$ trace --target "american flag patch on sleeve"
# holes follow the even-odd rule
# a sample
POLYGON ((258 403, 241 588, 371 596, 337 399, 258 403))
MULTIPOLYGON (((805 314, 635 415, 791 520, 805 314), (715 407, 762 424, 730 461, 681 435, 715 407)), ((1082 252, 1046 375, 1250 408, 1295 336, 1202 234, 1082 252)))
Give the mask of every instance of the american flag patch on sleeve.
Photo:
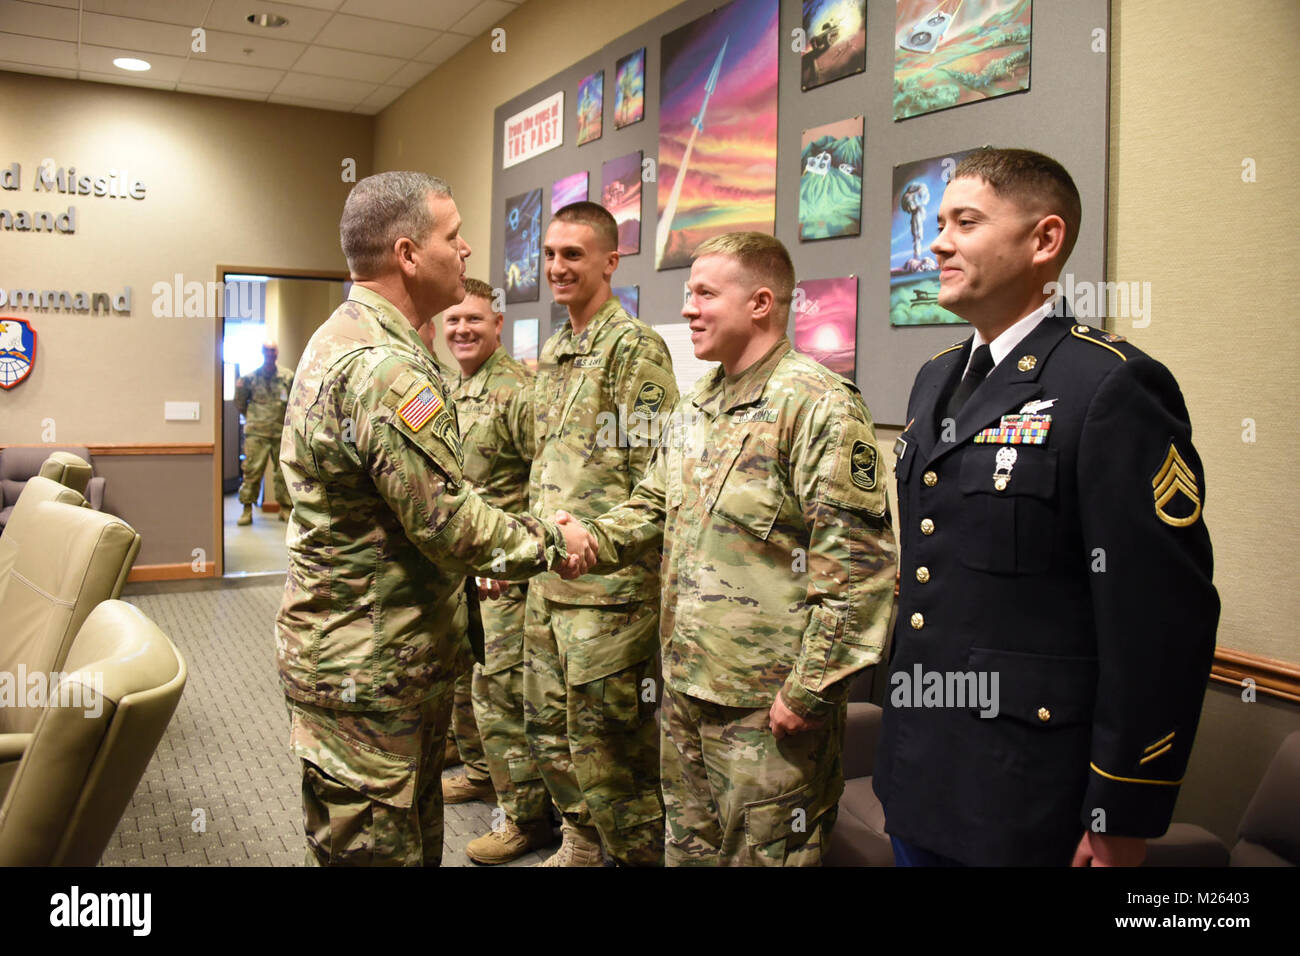
POLYGON ((398 410, 399 417, 414 431, 418 431, 436 414, 444 408, 443 403, 436 393, 429 384, 425 383, 418 393, 413 397, 405 402, 398 410))

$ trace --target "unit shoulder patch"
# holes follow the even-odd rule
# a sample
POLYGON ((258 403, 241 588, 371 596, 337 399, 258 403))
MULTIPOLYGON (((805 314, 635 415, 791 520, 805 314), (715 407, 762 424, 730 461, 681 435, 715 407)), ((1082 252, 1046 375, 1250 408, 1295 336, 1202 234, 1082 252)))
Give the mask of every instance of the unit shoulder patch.
POLYGON ((657 414, 662 404, 666 394, 665 388, 657 383, 648 380, 640 388, 634 402, 633 414, 638 414, 648 418, 657 414))

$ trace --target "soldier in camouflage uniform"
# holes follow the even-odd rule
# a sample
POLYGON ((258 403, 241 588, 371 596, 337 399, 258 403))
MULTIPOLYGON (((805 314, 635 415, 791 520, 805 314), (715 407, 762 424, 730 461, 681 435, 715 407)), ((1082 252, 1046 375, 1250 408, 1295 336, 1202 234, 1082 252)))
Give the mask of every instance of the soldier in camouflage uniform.
POLYGON ((280 445, 288 400, 294 377, 291 371, 277 367, 278 346, 269 342, 263 345, 264 364, 250 374, 240 377, 236 383, 234 402, 239 412, 245 416, 244 443, 244 478, 238 494, 244 509, 236 524, 249 525, 252 521, 252 510, 269 460, 268 490, 280 505, 279 519, 287 522, 290 502, 280 470, 280 445))
POLYGON ((667 822, 666 855, 668 865, 817 865, 827 842, 844 782, 840 758, 849 677, 879 660, 892 604, 896 551, 871 419, 854 385, 792 349, 785 332, 795 277, 789 257, 779 240, 757 233, 733 233, 707 241, 696 251, 685 309, 697 358, 722 361, 677 407, 655 463, 627 503, 586 524, 600 542, 596 574, 662 548, 663 601, 661 615, 665 686, 662 726, 662 781, 667 822))
POLYGON ((304 815, 309 861, 324 864, 438 865, 442 844, 441 766, 454 676, 468 652, 463 629, 465 577, 479 569, 504 579, 521 578, 551 566, 574 574, 590 563, 578 536, 530 516, 512 517, 486 504, 464 481, 458 425, 440 376, 417 336, 417 328, 463 297, 463 260, 470 250, 459 236, 460 219, 446 183, 421 173, 385 173, 361 180, 349 194, 340 226, 342 245, 354 282, 349 297, 314 334, 301 359, 292 391, 280 457, 295 507, 288 537, 290 562, 276 628, 280 678, 289 701, 291 750, 302 762, 304 815), (571 557, 562 533, 574 541, 571 557))
MULTIPOLYGON (((613 573, 572 583, 544 574, 531 583, 527 595, 524 684, 527 737, 553 801, 563 814, 564 845, 545 865, 601 865, 601 842, 615 862, 657 866, 662 860, 663 821, 658 776, 658 738, 654 722, 659 581, 656 556, 648 555, 613 573)), ((579 517, 594 517, 625 501, 646 469, 654 449, 645 435, 676 402, 677 390, 666 345, 650 327, 625 312, 611 292, 610 279, 618 263, 616 222, 600 205, 583 202, 562 208, 549 226, 544 245, 548 281, 557 303, 567 305, 570 319, 545 343, 534 387, 537 454, 532 466, 529 497, 533 515, 541 517, 563 508, 579 517)))
MULTIPOLYGON (((473 667, 472 687, 465 691, 473 706, 464 719, 459 714, 461 681, 457 681, 457 710, 452 718, 466 771, 444 781, 444 802, 458 802, 468 799, 498 799, 503 813, 495 817, 492 829, 465 846, 469 859, 486 864, 504 863, 531 850, 553 844, 547 791, 524 734, 523 661, 526 585, 507 585, 496 600, 483 603, 484 660, 473 667)), ((493 289, 481 280, 466 279, 466 299, 443 314, 446 345, 461 369, 453 395, 461 430, 465 477, 486 502, 509 512, 527 512, 528 476, 533 455, 532 372, 509 356, 499 344, 504 317, 492 307, 493 289)))

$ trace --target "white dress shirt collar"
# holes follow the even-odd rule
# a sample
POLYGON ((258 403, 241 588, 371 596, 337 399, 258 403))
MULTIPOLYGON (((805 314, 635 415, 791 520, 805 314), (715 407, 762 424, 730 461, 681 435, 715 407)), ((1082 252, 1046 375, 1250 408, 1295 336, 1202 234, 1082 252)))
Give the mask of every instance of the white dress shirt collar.
POLYGON ((994 368, 1054 310, 1058 298, 1053 296, 1039 308, 1017 321, 999 335, 991 342, 985 342, 980 332, 976 330, 970 355, 963 371, 963 376, 968 369, 975 349, 984 344, 989 345, 994 368))

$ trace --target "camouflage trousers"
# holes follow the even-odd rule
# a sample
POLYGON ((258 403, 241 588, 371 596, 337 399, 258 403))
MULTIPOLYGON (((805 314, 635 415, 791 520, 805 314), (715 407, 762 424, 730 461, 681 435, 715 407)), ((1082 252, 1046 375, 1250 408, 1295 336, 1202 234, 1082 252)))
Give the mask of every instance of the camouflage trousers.
POLYGON ((256 435, 246 434, 244 441, 245 459, 243 467, 244 478, 238 493, 238 499, 243 504, 256 504, 264 472, 267 472, 267 498, 273 497, 285 509, 291 508, 291 503, 280 468, 279 450, 281 440, 279 436, 273 438, 256 435))
POLYGON ((568 820, 579 825, 595 827, 608 854, 625 865, 661 865, 663 857, 663 811, 659 793, 658 736, 654 717, 658 670, 656 657, 658 600, 610 606, 570 606, 547 601, 531 588, 527 598, 523 677, 526 737, 551 799, 568 820), (630 655, 636 662, 626 666, 617 666, 630 655))
POLYGON ((291 752, 301 760, 304 825, 308 847, 307 862, 313 865, 390 866, 438 866, 441 862, 443 839, 443 811, 441 775, 452 694, 451 683, 446 683, 426 702, 396 711, 349 712, 327 709, 289 699, 291 752))
POLYGON ((489 779, 490 773, 484 750, 484 744, 477 721, 472 696, 472 681, 481 668, 476 662, 472 670, 464 673, 455 681, 450 735, 456 746, 468 779, 475 781, 485 781, 489 779))
POLYGON ((485 601, 481 608, 485 633, 485 665, 474 665, 472 685, 473 714, 481 734, 481 744, 486 766, 501 808, 510 819, 520 825, 549 819, 549 797, 539 769, 529 747, 525 732, 523 647, 525 619, 525 597, 519 586, 511 586, 499 600, 485 601))
POLYGON ((827 846, 844 786, 841 756, 846 704, 822 727, 776 740, 769 727, 769 707, 753 709, 722 706, 691 697, 665 686, 662 715, 662 777, 666 824, 666 864, 670 866, 818 866, 827 846))

